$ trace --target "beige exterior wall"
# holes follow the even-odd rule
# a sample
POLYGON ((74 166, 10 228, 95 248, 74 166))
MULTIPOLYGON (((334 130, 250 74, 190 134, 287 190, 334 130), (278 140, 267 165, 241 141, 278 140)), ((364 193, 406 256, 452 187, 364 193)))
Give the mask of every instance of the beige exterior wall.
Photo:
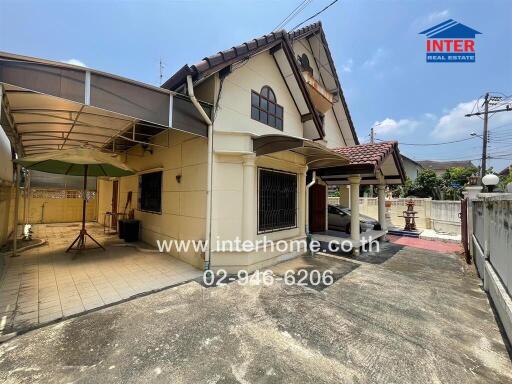
POLYGON ((258 135, 283 133, 293 136, 303 137, 303 128, 300 115, 284 81, 271 55, 267 52, 263 52, 250 59, 247 63, 232 72, 224 81, 221 95, 219 112, 214 124, 216 131, 235 131, 250 132, 258 135), (259 93, 264 84, 270 86, 275 93, 277 102, 282 106, 284 111, 283 126, 283 132, 251 119, 251 89, 259 93))
POLYGON ((250 240, 256 242, 265 238, 276 242, 280 240, 290 241, 305 238, 304 226, 305 222, 305 162, 302 156, 289 152, 282 152, 271 155, 256 158, 247 154, 232 154, 222 153, 216 154, 213 172, 212 244, 211 268, 216 269, 224 269, 231 273, 242 269, 250 271, 267 266, 304 252, 287 253, 256 250, 250 252, 222 251, 216 246, 224 240, 250 240), (296 228, 266 233, 258 235, 257 218, 258 192, 258 168, 265 168, 298 174, 297 209, 297 215, 296 228), (253 157, 254 165, 243 164, 247 157, 253 157), (250 181, 246 177, 245 172, 250 172, 250 181))
MULTIPOLYGON (((137 210, 138 192, 138 174, 119 179, 119 191, 118 212, 124 212, 129 190, 132 192, 132 201, 126 212, 135 209, 135 218, 141 221, 141 239, 151 245, 156 246, 156 240, 205 240, 205 232, 207 156, 207 139, 176 131, 169 130, 169 148, 153 148, 153 154, 137 146, 126 153, 122 160, 139 173, 152 170, 159 170, 163 171, 162 184, 162 214, 144 212, 137 210), (179 183, 176 176, 182 176, 179 183)), ((98 216, 101 223, 105 211, 111 211, 112 187, 112 181, 106 180, 100 180, 98 184, 98 216)), ((203 255, 192 250, 178 253, 174 248, 171 254, 198 268, 203 268, 203 255)), ((154 139, 155 144, 167 145, 167 133, 163 133, 154 139)))
MULTIPOLYGON (((112 212, 112 194, 113 180, 108 179, 97 178, 97 219, 99 223, 104 224, 105 222, 105 212, 112 212)), ((123 212, 124 205, 121 207, 118 206, 118 212, 123 212)))
POLYGON ((9 235, 12 232, 13 226, 14 209, 15 191, 14 187, 8 183, 0 185, 0 210, 1 214, 0 223, 0 246, 6 242, 9 235))
POLYGON ((277 134, 286 134, 300 137, 304 136, 301 118, 292 98, 272 57, 267 51, 252 58, 245 64, 229 75, 224 81, 218 114, 214 123, 214 144, 212 224, 212 245, 211 268, 216 269, 224 269, 231 273, 242 269, 251 271, 277 262, 301 253, 286 253, 257 250, 249 252, 221 252, 217 247, 217 241, 238 239, 257 242, 265 237, 276 242, 280 240, 290 241, 305 238, 305 160, 303 156, 290 152, 281 152, 256 158, 252 153, 252 135, 277 134), (257 234, 258 168, 266 168, 298 174, 297 209, 297 228, 261 234, 257 234), (251 89, 259 92, 263 85, 271 86, 276 95, 277 103, 284 107, 284 127, 283 132, 251 119, 250 113, 251 101, 251 89))
MULTIPOLYGON (((23 194, 20 194, 19 207, 19 221, 20 225, 24 223, 25 219, 31 224, 42 223, 59 223, 80 222, 82 218, 83 201, 82 198, 52 198, 43 192, 42 197, 37 197, 31 196, 25 205, 23 194)), ((97 214, 96 197, 88 201, 86 208, 86 221, 97 221, 97 214)))

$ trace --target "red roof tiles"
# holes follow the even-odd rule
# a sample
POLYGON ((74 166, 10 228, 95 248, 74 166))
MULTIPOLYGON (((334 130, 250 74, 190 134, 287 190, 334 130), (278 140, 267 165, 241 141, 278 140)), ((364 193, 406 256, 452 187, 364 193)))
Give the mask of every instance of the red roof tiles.
POLYGON ((379 166, 381 163, 389 154, 398 149, 396 141, 387 141, 387 142, 368 144, 363 144, 354 146, 335 148, 334 151, 347 157, 350 161, 351 165, 367 165, 379 166))

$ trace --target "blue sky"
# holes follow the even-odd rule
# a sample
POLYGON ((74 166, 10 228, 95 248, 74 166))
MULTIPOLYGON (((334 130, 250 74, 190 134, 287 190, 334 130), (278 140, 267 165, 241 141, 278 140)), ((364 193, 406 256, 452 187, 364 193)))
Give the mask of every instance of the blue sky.
MULTIPOLYGON (((361 142, 367 142, 370 127, 376 124, 377 139, 396 139, 404 143, 436 143, 468 138, 471 132, 481 133, 483 124, 479 118, 464 118, 463 114, 471 110, 477 99, 488 90, 512 96, 512 9, 510 1, 398 1, 340 0, 319 17, 323 24, 351 113, 361 142), (425 38, 419 32, 451 17, 481 32, 476 41, 476 64, 426 64, 425 59, 425 38)), ((164 75, 168 77, 185 63, 193 64, 205 56, 271 31, 302 0, 268 1, 226 1, 191 0, 187 1, 44 1, 0 0, 0 50, 57 60, 77 60, 91 67, 157 85, 159 81, 159 59, 165 62, 164 75)), ((482 140, 477 137, 464 142, 438 146, 400 146, 403 153, 417 160, 426 159, 451 160, 480 158, 482 140)), ((512 161, 512 111, 493 115, 490 121, 490 156, 507 158, 489 162, 500 170, 512 161)), ((286 28, 292 27, 328 4, 331 0, 313 0, 286 28)))

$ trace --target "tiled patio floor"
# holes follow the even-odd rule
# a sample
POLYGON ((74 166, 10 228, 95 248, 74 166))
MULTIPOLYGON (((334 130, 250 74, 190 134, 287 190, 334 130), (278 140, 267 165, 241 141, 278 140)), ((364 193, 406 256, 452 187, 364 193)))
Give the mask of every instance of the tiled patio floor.
POLYGON ((34 225, 34 238, 45 238, 48 244, 22 253, 18 258, 6 257, 6 265, 0 281, 0 334, 27 329, 65 317, 120 301, 139 294, 159 289, 201 276, 201 271, 169 255, 156 252, 143 252, 131 247, 120 247, 114 245, 121 243, 116 237, 103 234, 103 226, 93 223, 87 225, 88 231, 101 243, 106 245, 106 251, 93 250, 78 254, 63 252, 76 236, 80 228, 77 224, 47 225, 34 225))

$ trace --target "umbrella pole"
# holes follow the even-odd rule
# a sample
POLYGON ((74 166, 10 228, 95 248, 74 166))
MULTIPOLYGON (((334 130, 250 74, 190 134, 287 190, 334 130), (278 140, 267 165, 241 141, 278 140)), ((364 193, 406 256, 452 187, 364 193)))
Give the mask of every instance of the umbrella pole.
POLYGON ((86 200, 87 182, 88 166, 87 163, 84 167, 84 174, 83 196, 82 219, 82 227, 78 236, 68 248, 66 251, 67 252, 73 249, 74 244, 78 242, 76 250, 80 251, 85 249, 85 236, 89 237, 89 238, 101 248, 105 251, 105 248, 89 234, 87 232, 85 226, 86 214, 86 210, 87 198, 86 200))

